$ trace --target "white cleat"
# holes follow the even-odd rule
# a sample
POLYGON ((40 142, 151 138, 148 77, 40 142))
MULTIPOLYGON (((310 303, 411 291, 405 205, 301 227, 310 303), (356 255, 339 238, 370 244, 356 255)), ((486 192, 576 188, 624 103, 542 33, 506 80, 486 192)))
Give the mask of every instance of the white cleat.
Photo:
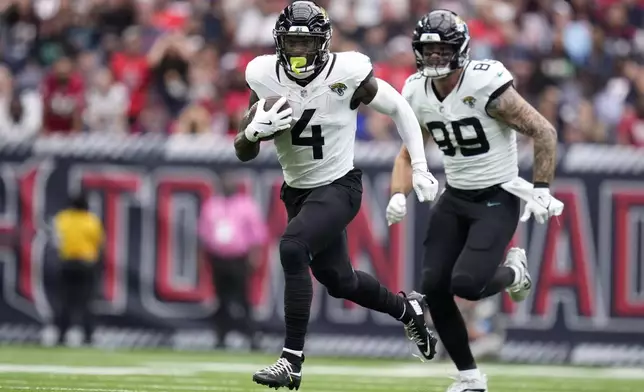
POLYGON ((487 378, 485 375, 481 375, 481 377, 472 379, 465 378, 461 376, 456 377, 454 383, 448 387, 447 392, 488 392, 487 383, 487 378))
POLYGON ((527 258, 524 250, 517 247, 509 249, 504 266, 511 268, 515 271, 516 276, 515 283, 506 289, 511 298, 515 302, 520 302, 526 299, 531 292, 532 282, 528 269, 527 262, 527 258))

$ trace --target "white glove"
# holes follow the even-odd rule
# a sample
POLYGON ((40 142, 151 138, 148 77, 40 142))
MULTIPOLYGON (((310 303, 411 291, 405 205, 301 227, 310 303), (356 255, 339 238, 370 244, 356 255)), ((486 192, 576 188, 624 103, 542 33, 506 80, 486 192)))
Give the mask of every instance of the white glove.
POLYGON ((255 143, 258 139, 268 137, 281 130, 288 129, 291 125, 292 118, 291 116, 293 111, 292 108, 288 108, 280 112, 279 111, 287 100, 283 97, 276 102, 270 110, 266 111, 265 110, 266 99, 260 99, 257 104, 257 109, 254 117, 252 121, 245 130, 245 135, 248 140, 255 143))
POLYGON ((520 219, 522 222, 526 222, 532 215, 538 223, 543 224, 552 216, 557 216, 561 215, 565 205, 560 201, 552 196, 548 188, 533 188, 532 193, 532 197, 528 200, 524 209, 524 212, 520 219))
POLYGON ((386 218, 389 226, 397 223, 403 220, 406 214, 406 196, 401 193, 395 193, 391 198, 387 206, 386 211, 386 218))
POLYGON ((425 202, 434 200, 438 192, 438 182, 435 178, 429 171, 425 162, 413 164, 412 180, 413 188, 420 202, 425 202))

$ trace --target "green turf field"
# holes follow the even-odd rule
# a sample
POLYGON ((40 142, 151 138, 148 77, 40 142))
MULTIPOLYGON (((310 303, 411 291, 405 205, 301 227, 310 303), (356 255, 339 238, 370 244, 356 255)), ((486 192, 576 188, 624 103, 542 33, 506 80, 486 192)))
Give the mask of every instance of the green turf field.
MULTIPOLYGON (((35 348, 4 346, 0 348, 0 391, 128 392, 133 391, 194 391, 241 392, 270 390, 251 382, 252 372, 272 362, 275 356, 230 354, 215 352, 192 353, 163 351, 106 351, 87 349, 35 348)), ((450 382, 449 376, 453 374, 453 368, 447 363, 421 363, 412 359, 403 361, 314 358, 307 358, 301 391, 312 392, 347 391, 351 392, 364 391, 411 391, 444 391, 450 382)), ((518 391, 541 392, 609 392, 644 391, 644 369, 615 369, 490 365, 482 367, 490 379, 490 392, 514 392, 518 391)))

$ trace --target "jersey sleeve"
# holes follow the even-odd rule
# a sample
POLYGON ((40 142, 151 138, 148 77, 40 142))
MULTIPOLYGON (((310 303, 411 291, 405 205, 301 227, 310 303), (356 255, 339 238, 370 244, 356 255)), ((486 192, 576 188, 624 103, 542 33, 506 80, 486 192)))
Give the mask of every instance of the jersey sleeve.
POLYGON ((268 72, 272 72, 275 68, 275 61, 274 56, 257 56, 247 64, 245 74, 246 83, 249 88, 256 92, 266 83, 262 83, 262 77, 268 72))
POLYGON ((416 107, 414 103, 414 98, 419 85, 424 78, 420 74, 416 73, 407 78, 402 89, 401 94, 408 103, 412 108, 417 116, 419 115, 416 112, 416 107))
POLYGON ((513 85, 514 80, 512 75, 501 62, 496 61, 477 62, 472 68, 472 76, 476 78, 480 83, 477 90, 478 97, 485 108, 490 101, 496 98, 513 85))
POLYGON ((401 94, 407 101, 407 102, 411 104, 414 94, 417 89, 419 84, 424 80, 424 77, 418 73, 416 73, 409 76, 404 83, 401 94))

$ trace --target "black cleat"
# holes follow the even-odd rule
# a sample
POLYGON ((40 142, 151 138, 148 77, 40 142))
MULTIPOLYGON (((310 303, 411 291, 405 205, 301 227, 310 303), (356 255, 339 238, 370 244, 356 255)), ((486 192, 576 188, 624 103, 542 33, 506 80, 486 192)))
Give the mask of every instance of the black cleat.
POLYGON ((300 386, 302 377, 301 364, 297 365, 290 362, 285 358, 281 357, 277 361, 276 363, 258 371, 253 376, 253 381, 258 384, 277 389, 284 387, 288 387, 289 390, 298 390, 300 386))
POLYGON ((436 348, 437 340, 433 335, 430 329, 427 327, 424 315, 424 311, 427 307, 424 296, 419 293, 413 291, 408 295, 402 292, 400 293, 405 297, 407 304, 406 312, 410 320, 404 324, 405 331, 408 338, 416 344, 421 354, 425 359, 429 360, 433 359, 436 354, 436 348))

